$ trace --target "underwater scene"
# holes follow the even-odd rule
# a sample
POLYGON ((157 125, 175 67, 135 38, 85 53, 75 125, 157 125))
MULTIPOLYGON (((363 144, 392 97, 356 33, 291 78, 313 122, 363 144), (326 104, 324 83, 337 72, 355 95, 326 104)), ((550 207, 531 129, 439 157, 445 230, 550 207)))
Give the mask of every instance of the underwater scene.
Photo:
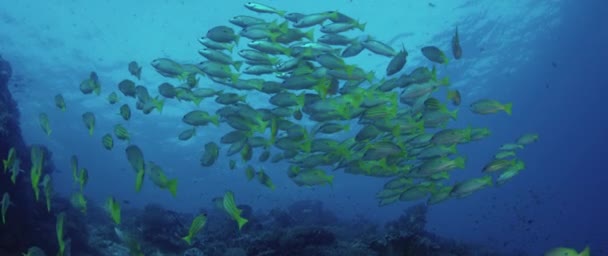
POLYGON ((608 255, 608 176, 606 167, 608 115, 604 104, 608 89, 605 61, 608 57, 608 3, 601 1, 531 0, 403 1, 339 0, 281 1, 277 0, 243 1, 160 0, 138 1, 5 0, 0 2, 0 177, 0 256, 72 255, 77 256, 131 255, 174 256, 336 256, 340 255, 369 256, 437 255, 442 256, 571 256, 608 255))

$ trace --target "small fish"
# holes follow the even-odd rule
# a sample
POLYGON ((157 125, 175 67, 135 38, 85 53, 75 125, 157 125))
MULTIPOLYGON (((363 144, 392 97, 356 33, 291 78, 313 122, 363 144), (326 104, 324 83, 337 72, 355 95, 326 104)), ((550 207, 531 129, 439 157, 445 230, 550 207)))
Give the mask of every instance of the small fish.
POLYGON ((39 186, 40 180, 42 176, 42 171, 44 164, 44 154, 42 150, 39 146, 35 145, 31 149, 31 164, 30 177, 32 188, 33 188, 36 201, 40 200, 39 199, 39 186))
POLYGON ((106 150, 112 150, 113 146, 114 146, 114 142, 111 134, 107 133, 102 138, 102 144, 106 150))
POLYGON ((562 247, 554 248, 545 253, 544 256, 589 256, 590 254, 590 249, 587 245, 584 250, 579 253, 575 250, 576 249, 562 247))
POLYGON ((244 4, 246 8, 259 13, 273 13, 277 14, 282 17, 286 15, 286 11, 280 10, 277 9, 269 6, 258 3, 252 2, 248 2, 244 4))
POLYGON ((495 100, 485 99, 481 99, 471 104, 470 106, 471 112, 484 115, 488 114, 492 114, 496 113, 500 111, 503 111, 510 115, 512 114, 512 103, 509 103, 503 104, 495 100))
POLYGON ((141 191, 143 183, 145 172, 145 165, 143 153, 139 147, 135 145, 129 145, 125 151, 129 162, 133 169, 136 173, 136 183, 135 187, 137 192, 141 191))
POLYGON ((447 94, 447 98, 451 101, 454 106, 459 106, 461 103, 461 95, 459 91, 457 90, 448 90, 447 94))
POLYGON ((118 87, 119 87, 119 91, 123 93, 124 96, 135 98, 136 96, 136 86, 134 82, 130 80, 126 79, 119 82, 118 87))
POLYGON ((188 235, 182 238, 188 245, 192 245, 192 240, 197 233, 204 227, 207 221, 207 215, 208 214, 204 213, 195 218, 192 222, 188 232, 188 235))
POLYGON ((403 48, 403 49, 392 58, 387 67, 386 72, 386 76, 390 76, 402 70, 407 61, 408 52, 403 48))
POLYGON ((71 205, 76 209, 80 210, 83 214, 86 214, 87 210, 87 200, 84 195, 80 192, 77 192, 71 195, 70 201, 71 205))
POLYGON ((95 72, 91 72, 89 78, 82 81, 80 85, 80 89, 83 94, 90 94, 94 92, 98 96, 101 92, 101 86, 98 80, 98 76, 95 72))
POLYGON ((17 159, 16 151, 14 147, 11 147, 9 150, 8 154, 7 159, 3 160, 3 163, 4 173, 12 167, 14 163, 18 158, 17 159))
POLYGON ((48 115, 45 113, 40 113, 39 115, 39 119, 40 125, 42 129, 47 136, 51 134, 52 131, 50 127, 48 115))
POLYGON ((309 170, 303 170, 299 172, 293 177, 290 179, 299 186, 311 186, 327 184, 332 185, 334 177, 333 175, 329 175, 324 171, 320 169, 313 169, 309 170))
POLYGON ((177 188, 178 182, 177 184, 177 179, 169 179, 165 174, 161 167, 153 162, 148 162, 147 166, 149 175, 148 175, 155 185, 162 189, 167 189, 172 195, 174 197, 176 196, 177 188))
POLYGON ((118 124, 114 126, 114 134, 119 140, 128 141, 130 140, 130 135, 126 128, 121 125, 122 124, 118 124))
POLYGON ((244 225, 249 221, 241 216, 242 210, 237 207, 235 201, 233 192, 229 191, 227 191, 224 196, 223 198, 222 205, 224 210, 237 222, 239 230, 241 230, 244 225))
POLYGON ((214 142, 210 142, 204 145, 204 152, 202 156, 201 157, 200 162, 202 166, 207 167, 213 165, 217 159, 219 155, 219 146, 214 142))
POLYGON ((511 151, 523 149, 524 147, 523 145, 515 143, 506 143, 508 144, 504 144, 499 147, 499 150, 507 151, 511 151))
POLYGON ((8 208, 12 203, 10 200, 10 196, 8 192, 5 192, 3 195, 2 200, 0 203, 1 205, 2 224, 6 224, 6 215, 8 208))
POLYGON ((443 51, 442 51, 438 48, 434 46, 427 46, 420 49, 424 57, 425 56, 428 60, 441 64, 446 64, 450 61, 449 60, 443 51))
POLYGON ((80 190, 83 191, 84 187, 88 182, 89 177, 88 173, 88 169, 81 167, 78 173, 76 182, 80 185, 80 190))
POLYGON ((49 174, 45 174, 42 182, 41 185, 43 188, 43 192, 44 192, 47 210, 49 213, 51 210, 51 203, 53 191, 53 186, 50 175, 49 174))
POLYGON ((95 125, 95 115, 91 112, 86 112, 82 115, 82 119, 88 131, 89 135, 91 135, 92 136, 94 131, 95 125))
POLYGON ((193 137, 196 133, 196 129, 197 128, 193 127, 192 128, 185 130, 178 135, 178 139, 184 141, 188 140, 193 137))
POLYGON ((535 142, 538 141, 539 136, 536 134, 529 133, 523 135, 519 138, 517 139, 516 143, 524 146, 535 142))
POLYGON ((234 33, 234 29, 231 28, 226 26, 217 26, 212 28, 207 31, 207 38, 219 43, 227 43, 234 42, 238 44, 239 40, 239 36, 238 35, 234 33))
POLYGON ((462 49, 460 45, 458 27, 456 27, 455 33, 453 37, 452 38, 451 44, 452 46, 452 53, 455 59, 459 60, 462 56, 462 49))
POLYGON ((273 183, 271 179, 265 172, 263 169, 259 169, 261 170, 257 172, 256 175, 258 179, 259 183, 273 190, 275 189, 275 185, 273 183))
POLYGON ((128 70, 130 73, 132 75, 136 77, 137 77, 138 80, 141 80, 141 73, 142 67, 138 65, 138 63, 134 61, 131 61, 128 65, 128 70))
POLYGON ((57 215, 56 222, 56 235, 58 243, 59 250, 58 252, 58 256, 64 256, 66 244, 64 238, 65 234, 64 232, 65 212, 61 212, 57 215))
POLYGON ((118 94, 115 92, 113 92, 109 94, 107 98, 108 102, 113 105, 114 104, 118 102, 119 101, 118 94))
POLYGON ((65 111, 66 109, 66 105, 65 100, 61 94, 56 94, 54 98, 55 100, 55 104, 61 111, 65 111))
POLYGON ((120 225, 121 221, 121 209, 120 204, 116 201, 114 197, 109 197, 106 202, 105 209, 108 213, 116 225, 120 225))

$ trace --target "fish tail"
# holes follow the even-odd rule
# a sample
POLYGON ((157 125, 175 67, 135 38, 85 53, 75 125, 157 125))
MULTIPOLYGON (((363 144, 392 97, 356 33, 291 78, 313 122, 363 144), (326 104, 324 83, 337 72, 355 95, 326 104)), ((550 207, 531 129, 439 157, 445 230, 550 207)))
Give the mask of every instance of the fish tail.
POLYGON ((243 63, 242 61, 235 61, 233 64, 234 68, 238 71, 239 71, 243 63))
POLYGON ((589 246, 586 246, 584 250, 578 255, 581 256, 589 256, 590 254, 590 250, 589 246))
POLYGON ((305 37, 311 41, 314 41, 314 29, 310 29, 309 31, 305 32, 305 37))
POLYGON ((188 236, 182 237, 182 241, 183 240, 189 245, 191 245, 192 241, 191 242, 192 238, 189 234, 188 236))
POLYGON ((238 216, 237 216, 236 220, 239 228, 239 232, 241 230, 244 225, 248 222, 248 220, 242 217, 238 216))
POLYGON ((280 10, 275 13, 282 17, 284 17, 287 12, 282 10, 280 10))
POLYGON ((5 172, 8 170, 8 166, 9 164, 8 160, 3 160, 4 173, 5 172))
POLYGON ((368 23, 361 23, 357 22, 356 26, 359 30, 364 31, 365 31, 366 25, 368 23))
POLYGON ((503 106, 505 112, 509 115, 513 114, 512 113, 512 103, 508 103, 503 106))

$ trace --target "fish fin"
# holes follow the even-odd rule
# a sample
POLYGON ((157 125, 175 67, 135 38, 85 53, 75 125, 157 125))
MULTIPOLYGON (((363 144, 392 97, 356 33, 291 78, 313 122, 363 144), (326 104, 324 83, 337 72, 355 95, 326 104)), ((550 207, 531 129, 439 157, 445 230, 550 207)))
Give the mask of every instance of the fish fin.
POLYGON ((513 114, 512 113, 512 103, 507 103, 506 105, 505 103, 503 107, 505 112, 509 115, 513 114))

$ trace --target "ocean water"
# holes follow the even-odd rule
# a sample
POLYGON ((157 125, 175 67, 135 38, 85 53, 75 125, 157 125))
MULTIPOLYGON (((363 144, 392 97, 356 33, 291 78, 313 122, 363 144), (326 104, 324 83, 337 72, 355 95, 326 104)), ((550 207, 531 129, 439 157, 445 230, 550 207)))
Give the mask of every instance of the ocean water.
MULTIPOLYGON (((510 142, 527 132, 539 133, 540 139, 517 155, 526 163, 526 169, 507 184, 486 189, 462 199, 455 199, 430 207, 427 228, 441 236, 509 251, 520 250, 536 255, 556 246, 580 248, 590 245, 593 255, 608 255, 608 212, 606 163, 608 120, 605 104, 608 82, 606 63, 608 56, 607 4, 601 1, 531 0, 495 1, 380 1, 354 0, 316 1, 263 1, 268 5, 291 12, 311 13, 337 10, 368 24, 364 32, 348 32, 353 36, 370 35, 398 49, 403 45, 409 52, 406 72, 420 65, 431 65, 418 50, 425 45, 434 45, 448 53, 454 29, 458 26, 464 58, 437 67, 440 76, 450 76, 451 87, 462 92, 463 102, 453 127, 488 127, 493 135, 484 141, 459 147, 459 153, 467 157, 467 169, 454 172, 451 180, 458 181, 480 176, 480 171, 501 144, 510 142), (467 107, 478 98, 490 98, 513 103, 513 115, 500 114, 488 116, 474 115, 467 107)), ((363 216, 380 223, 395 219, 416 202, 401 202, 378 208, 374 194, 381 189, 386 179, 334 172, 334 186, 297 187, 286 175, 289 164, 284 161, 278 164, 251 162, 253 166, 267 170, 277 188, 273 191, 245 179, 242 162, 234 172, 228 169, 228 158, 223 153, 212 167, 200 167, 199 161, 204 143, 215 141, 227 131, 228 126, 198 128, 195 138, 185 142, 177 140, 177 135, 188 127, 180 118, 195 105, 166 100, 163 112, 144 115, 135 110, 131 120, 125 123, 118 113, 118 105, 109 105, 105 98, 123 78, 135 79, 127 72, 127 63, 135 60, 143 67, 141 83, 155 96, 158 84, 173 80, 160 76, 149 63, 156 58, 171 58, 183 63, 195 63, 204 60, 196 51, 203 48, 197 41, 211 27, 229 24, 227 19, 240 14, 280 20, 279 16, 253 13, 242 6, 245 1, 162 1, 69 1, 0 1, 0 52, 13 66, 12 91, 20 107, 22 129, 27 143, 47 145, 53 153, 53 159, 59 172, 52 174, 58 196, 68 196, 75 191, 69 166, 70 155, 78 155, 81 165, 89 169, 89 182, 84 192, 91 202, 103 203, 108 196, 130 201, 133 208, 155 203, 179 212, 193 212, 212 205, 212 199, 231 189, 238 202, 251 205, 257 212, 286 206, 298 200, 317 199, 341 218, 349 219, 363 216), (132 142, 142 148, 145 158, 162 166, 168 176, 179 179, 177 198, 147 181, 139 194, 134 189, 135 176, 123 152, 127 143, 115 140, 115 148, 109 152, 101 146, 101 136, 120 122, 131 132, 132 142), (92 71, 96 71, 103 87, 101 96, 83 95, 77 86, 92 71), (97 118, 94 136, 89 136, 80 117, 86 111, 94 112, 97 118), (47 137, 40 128, 38 117, 40 111, 48 114, 53 132, 47 137), (61 112, 54 105, 53 96, 59 93, 66 98, 67 112, 61 112)), ((382 77, 389 59, 366 51, 348 61, 382 77)), ((247 102, 256 106, 270 106, 260 94, 248 93, 247 102)), ((201 104, 202 109, 217 109, 216 103, 208 99, 201 104)), ((213 86, 210 80, 202 77, 199 86, 213 86)))

